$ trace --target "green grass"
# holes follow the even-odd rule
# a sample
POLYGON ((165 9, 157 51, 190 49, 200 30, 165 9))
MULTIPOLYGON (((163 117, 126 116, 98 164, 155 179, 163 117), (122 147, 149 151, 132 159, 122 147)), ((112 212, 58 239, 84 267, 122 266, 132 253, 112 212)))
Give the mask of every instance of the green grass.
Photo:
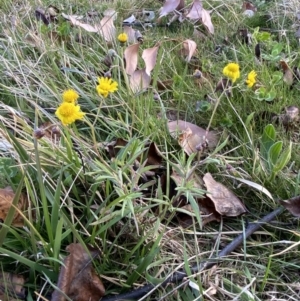
MULTIPOLYGON (((135 94, 128 88, 122 59, 124 48, 117 43, 109 47, 98 35, 71 26, 59 16, 59 22, 48 27, 34 17, 35 8, 52 4, 65 13, 83 15, 92 10, 103 12, 106 8, 115 8, 119 15, 115 23, 118 33, 122 32, 122 20, 144 9, 157 11, 161 4, 154 1, 63 1, 5 1, 0 3, 0 119, 0 182, 2 187, 11 186, 16 194, 15 202, 21 190, 28 198, 30 203, 23 213, 26 225, 20 229, 11 225, 16 208, 12 207, 0 230, 0 271, 22 274, 26 279, 27 300, 37 300, 36 292, 47 299, 51 298, 68 245, 75 242, 101 250, 101 259, 94 261, 95 270, 101 276, 107 293, 121 293, 148 283, 158 284, 176 269, 183 267, 188 270, 191 265, 213 256, 245 228, 245 224, 265 215, 278 206, 278 200, 292 197, 299 194, 299 128, 297 123, 287 131, 282 124, 265 117, 265 111, 279 115, 289 105, 299 105, 299 82, 291 89, 280 79, 275 81, 274 74, 280 74, 279 59, 286 60, 291 67, 299 65, 299 45, 294 36, 295 12, 300 9, 298 1, 271 1, 264 4, 257 0, 258 11, 254 19, 247 19, 241 12, 242 1, 209 1, 203 5, 208 9, 217 8, 212 17, 216 34, 201 41, 193 37, 193 25, 186 21, 182 24, 176 22, 170 26, 141 29, 144 39, 141 49, 149 48, 160 42, 158 62, 152 73, 153 87, 142 93, 135 94), (175 207, 173 202, 181 195, 195 208, 197 198, 205 193, 205 187, 195 188, 190 180, 191 171, 201 177, 207 172, 234 192, 250 211, 245 217, 228 218, 202 226, 200 212, 191 213, 194 222, 187 228, 182 228, 176 218, 183 209, 175 207), (175 140, 170 135, 166 125, 170 116, 216 130, 221 135, 217 150, 206 151, 203 157, 196 155, 188 158, 175 140), (282 141, 284 151, 293 141, 291 158, 285 167, 274 175, 261 163, 267 160, 259 150, 264 129, 272 121, 276 132, 276 141, 282 141), (61 101, 61 93, 70 87, 80 94, 79 103, 86 118, 67 127, 62 126, 54 114, 61 101), (112 75, 119 85, 119 90, 106 99, 96 94, 97 77, 106 70, 102 60, 111 47, 118 52, 112 70, 112 75), (233 85, 232 98, 215 90, 225 65, 231 61, 239 62, 242 77, 233 85), (257 84, 275 92, 274 102, 259 100, 255 91, 247 88, 244 82, 251 69, 258 73, 257 84), (62 137, 56 143, 44 137, 36 140, 33 132, 46 121, 58 125, 62 137), (178 54, 184 40, 190 38, 197 42, 197 66, 188 64, 178 54), (259 40, 263 54, 270 54, 277 43, 284 45, 278 58, 257 64, 253 50, 259 40), (161 167, 145 165, 150 142, 155 142, 162 155, 161 167), (240 183, 228 176, 248 179, 268 189, 274 200, 250 186, 240 183), (115 158, 110 158, 107 145, 118 138, 128 141, 125 147, 120 148, 115 158), (240 28, 247 28, 252 35, 252 44, 244 44, 237 33, 240 28), (192 76, 196 68, 200 69, 208 80, 199 84, 192 76), (272 37, 261 42, 257 26, 268 29, 272 37), (172 79, 171 87, 162 91, 158 90, 156 82, 172 79), (197 102, 205 102, 208 97, 214 101, 200 111, 196 110, 197 102), (181 175, 181 182, 176 185, 170 177, 173 169, 181 175), (265 22, 265 14, 271 14, 270 22, 265 22), (154 97, 154 91, 159 93, 158 99, 154 97)), ((299 300, 299 221, 285 211, 276 222, 266 225, 214 268, 190 277, 199 287, 199 291, 179 284, 163 288, 158 286, 152 295, 158 300, 299 300)))

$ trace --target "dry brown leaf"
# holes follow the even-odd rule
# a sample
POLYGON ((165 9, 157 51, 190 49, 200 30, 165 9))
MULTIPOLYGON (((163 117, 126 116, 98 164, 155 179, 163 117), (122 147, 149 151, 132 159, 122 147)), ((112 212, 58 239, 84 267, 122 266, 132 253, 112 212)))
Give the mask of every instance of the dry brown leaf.
POLYGON ((293 72, 290 68, 285 61, 280 61, 280 64, 284 74, 283 77, 284 82, 288 85, 291 86, 293 84, 294 80, 294 76, 293 72))
POLYGON ((214 204, 216 211, 223 216, 230 216, 228 217, 238 216, 248 211, 245 207, 232 191, 222 184, 214 180, 210 173, 206 173, 203 178, 208 192, 207 197, 211 199, 214 204))
POLYGON ((160 18, 167 15, 172 12, 175 11, 180 11, 184 8, 185 4, 184 5, 184 0, 166 0, 165 4, 163 6, 160 11, 160 18))
POLYGON ((43 137, 45 137, 55 144, 59 142, 60 141, 61 133, 59 128, 57 125, 53 124, 50 122, 44 122, 39 128, 34 131, 34 134, 35 138, 39 139, 43 137))
MULTIPOLYGON (((157 89, 160 91, 168 90, 172 89, 173 81, 173 79, 169 79, 161 81, 159 79, 157 82, 157 89)), ((152 80, 151 83, 152 85, 152 80)))
POLYGON ((179 140, 178 142, 185 152, 189 155, 198 151, 207 146, 207 148, 212 149, 217 145, 218 141, 218 136, 216 132, 212 131, 207 132, 207 131, 200 127, 191 123, 181 120, 173 121, 168 123, 168 128, 171 135, 179 140))
POLYGON ((231 96, 232 94, 232 84, 231 80, 226 78, 222 78, 217 84, 215 91, 217 92, 218 91, 222 92, 225 91, 226 95, 231 96))
POLYGON ((105 148, 109 153, 111 159, 116 157, 120 149, 127 145, 128 142, 125 140, 121 138, 117 138, 116 140, 108 143, 104 145, 105 148))
POLYGON ((248 1, 244 1, 246 2, 243 2, 242 9, 243 11, 248 10, 252 10, 254 12, 258 11, 257 10, 257 9, 254 4, 248 1))
POLYGON ((200 20, 202 17, 202 11, 203 7, 202 6, 202 2, 199 0, 194 0, 192 5, 186 17, 192 20, 200 20))
POLYGON ((203 24, 203 25, 207 27, 208 31, 212 34, 214 34, 214 27, 212 23, 210 14, 207 10, 203 9, 202 10, 202 14, 201 21, 203 24))
POLYGON ((98 29, 94 26, 89 24, 83 23, 80 21, 75 17, 71 15, 67 15, 69 21, 70 20, 72 25, 77 26, 78 26, 89 32, 98 32, 98 29))
POLYGON ((139 43, 137 43, 127 47, 124 52, 124 56, 125 62, 126 63, 125 70, 128 75, 134 75, 132 74, 136 71, 138 62, 138 57, 139 43))
MULTIPOLYGON (((0 219, 4 221, 12 204, 15 194, 11 187, 7 187, 3 189, 0 189, 0 219)), ((12 225, 18 227, 22 227, 24 224, 23 216, 19 213, 19 211, 23 212, 28 206, 28 201, 25 195, 21 194, 17 207, 20 211, 16 210, 14 216, 12 223, 12 225)))
POLYGON ((0 300, 3 301, 13 301, 26 298, 24 286, 25 280, 23 276, 10 273, 2 272, 4 273, 0 273, 0 300))
POLYGON ((283 206, 294 216, 296 217, 300 217, 300 197, 298 196, 299 197, 295 197, 288 200, 281 200, 280 203, 283 206))
POLYGON ((159 46, 160 45, 158 45, 151 48, 145 49, 142 54, 142 57, 145 63, 146 69, 145 69, 147 74, 150 76, 151 71, 154 69, 156 63, 159 46))
POLYGON ((146 69, 144 68, 140 70, 135 70, 131 76, 130 77, 130 86, 132 90, 132 91, 136 92, 141 91, 148 88, 150 86, 151 78, 146 72, 146 69))
POLYGON ((128 43, 135 43, 137 42, 136 35, 136 30, 135 30, 130 26, 124 26, 123 29, 123 31, 127 34, 128 38, 128 43))
POLYGON ((115 14, 114 12, 112 15, 108 15, 103 17, 103 18, 100 22, 100 27, 98 26, 97 28, 99 32, 102 36, 107 42, 111 42, 115 39, 116 33, 116 29, 113 22, 114 22, 115 14))
POLYGON ((92 259, 99 255, 99 251, 95 249, 91 249, 89 254, 79 243, 71 243, 66 249, 70 254, 65 259, 59 275, 57 286, 60 290, 56 290, 53 292, 51 301, 63 301, 67 300, 64 295, 64 294, 74 301, 83 301, 81 300, 98 301, 105 293, 105 289, 100 278, 95 272, 92 265, 92 259))
POLYGON ((186 39, 183 43, 183 49, 180 51, 182 55, 186 56, 186 59, 184 59, 188 62, 190 62, 193 55, 195 54, 197 46, 196 42, 192 40, 188 39, 186 39))
POLYGON ((299 121, 299 108, 296 106, 292 105, 285 108, 285 112, 284 113, 279 115, 279 121, 281 121, 284 127, 288 130, 299 121))
POLYGON ((147 159, 146 167, 148 165, 160 165, 162 161, 162 155, 156 144, 153 142, 151 142, 148 148, 147 159))

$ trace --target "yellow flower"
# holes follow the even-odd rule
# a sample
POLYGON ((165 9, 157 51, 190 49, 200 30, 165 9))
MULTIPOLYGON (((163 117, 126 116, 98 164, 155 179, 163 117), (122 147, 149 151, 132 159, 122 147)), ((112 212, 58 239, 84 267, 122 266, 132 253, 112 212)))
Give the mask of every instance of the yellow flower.
POLYGON ((223 70, 223 74, 227 77, 232 80, 233 84, 240 76, 240 74, 239 65, 236 63, 230 63, 226 65, 223 70))
POLYGON ((99 95, 101 95, 105 97, 107 97, 109 93, 112 93, 118 90, 118 83, 115 81, 109 78, 105 77, 100 77, 102 78, 98 78, 98 80, 99 84, 96 87, 96 89, 99 95))
POLYGON ((63 102, 57 109, 55 113, 55 115, 59 118, 63 125, 67 125, 72 123, 76 121, 77 120, 82 120, 84 116, 86 114, 80 111, 80 106, 73 103, 67 102, 63 102))
POLYGON ((79 95, 76 91, 72 89, 69 89, 64 91, 62 97, 63 95, 63 102, 71 103, 75 103, 79 97, 79 95))
POLYGON ((128 35, 126 33, 122 33, 118 35, 118 38, 119 42, 124 43, 128 40, 128 35))
POLYGON ((248 88, 254 87, 253 86, 256 82, 256 78, 257 74, 253 69, 248 75, 246 82, 248 88))

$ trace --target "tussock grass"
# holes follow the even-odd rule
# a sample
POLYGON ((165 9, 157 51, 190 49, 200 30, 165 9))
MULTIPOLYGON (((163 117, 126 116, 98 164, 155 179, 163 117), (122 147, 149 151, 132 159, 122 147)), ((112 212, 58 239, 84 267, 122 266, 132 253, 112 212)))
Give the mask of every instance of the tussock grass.
MULTIPOLYGON (((112 45, 119 52, 111 75, 119 82, 119 91, 108 98, 100 98, 95 91, 96 79, 105 67, 101 62, 109 48, 99 37, 76 28, 53 26, 55 30, 61 30, 60 37, 34 18, 35 7, 48 7, 49 1, 6 1, 0 3, 0 75, 0 91, 1 187, 9 186, 28 195, 29 205, 24 228, 16 228, 2 223, 0 244, 1 270, 18 273, 26 277, 27 300, 50 298, 64 257, 66 246, 75 241, 101 249, 101 260, 94 263, 96 271, 102 277, 107 293, 118 293, 150 282, 159 285, 153 294, 157 300, 297 300, 300 292, 299 277, 299 221, 285 212, 276 222, 265 226, 233 253, 212 269, 189 278, 199 286, 199 291, 191 288, 187 282, 163 288, 159 286, 163 278, 182 267, 186 268, 205 259, 214 257, 222 247, 245 229, 249 220, 255 220, 277 207, 277 200, 299 195, 299 137, 297 128, 287 132, 282 125, 275 125, 278 139, 287 147, 291 139, 294 143, 292 157, 288 165, 271 182, 261 166, 258 142, 264 128, 270 121, 265 119, 263 112, 270 111, 279 115, 286 106, 298 104, 299 83, 291 90, 281 81, 275 85, 276 99, 271 103, 257 100, 242 82, 249 71, 257 69, 259 85, 270 83, 274 72, 278 70, 278 61, 257 65, 254 59, 254 44, 244 45, 236 32, 244 26, 253 34, 256 26, 242 15, 240 2, 233 1, 204 3, 206 8, 215 10, 212 17, 216 28, 215 37, 197 41, 200 66, 208 81, 203 84, 195 83, 192 69, 177 54, 186 38, 192 38, 193 24, 173 24, 168 28, 160 27, 144 30, 144 48, 151 47, 158 41, 163 41, 153 81, 173 79, 172 87, 160 92, 159 100, 154 100, 152 90, 135 95, 126 86, 122 64, 122 46, 112 45), (171 115, 205 127, 210 123, 212 128, 220 132, 222 142, 228 137, 228 143, 217 153, 211 152, 196 170, 201 175, 209 171, 216 179, 232 189, 250 211, 245 217, 226 218, 220 223, 211 223, 201 227, 195 214, 193 224, 187 228, 180 227, 174 218, 180 210, 172 205, 172 194, 164 190, 160 175, 148 180, 156 182, 154 186, 141 183, 141 177, 148 169, 143 165, 135 166, 137 159, 145 155, 149 141, 155 141, 163 156, 163 171, 169 175, 175 166, 185 177, 196 161, 187 158, 167 131, 165 116, 171 115), (80 95, 79 103, 86 114, 86 119, 67 128, 59 124, 54 113, 61 100, 61 93, 68 88, 74 88, 80 95), (223 66, 230 61, 238 61, 244 77, 233 91, 233 96, 229 98, 214 91, 216 83, 221 79, 223 66), (58 142, 46 138, 34 140, 33 132, 46 121, 59 125, 62 137, 58 142), (229 175, 246 178, 267 188, 273 195, 275 202, 250 187, 236 182, 229 175), (127 139, 128 143, 112 161, 103 146, 117 138, 127 139), (205 99, 206 94, 220 103, 213 117, 212 110, 196 111, 197 102, 205 99), (246 119, 254 111, 253 119, 246 119), (215 50, 220 46, 221 52, 215 50)), ((297 42, 291 35, 276 36, 277 31, 291 31, 294 14, 299 8, 298 1, 274 1, 274 7, 259 6, 260 14, 271 13, 273 17, 271 23, 272 35, 284 44, 284 58, 294 65, 299 65, 297 42)), ((119 13, 115 24, 121 33, 121 20, 142 9, 157 9, 160 5, 155 1, 121 1, 81 2, 68 0, 63 3, 54 0, 50 3, 68 14, 84 14, 88 11, 114 7, 119 13)), ((183 194, 192 195, 194 189, 184 185, 178 188, 183 194)), ((265 42, 263 52, 271 52, 272 45, 265 42)))

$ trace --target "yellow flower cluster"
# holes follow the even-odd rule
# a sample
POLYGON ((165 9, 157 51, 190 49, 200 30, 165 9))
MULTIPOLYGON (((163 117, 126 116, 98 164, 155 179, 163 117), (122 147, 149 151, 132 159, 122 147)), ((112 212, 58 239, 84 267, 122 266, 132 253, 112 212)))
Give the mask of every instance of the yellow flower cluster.
POLYGON ((256 78, 257 74, 253 69, 248 75, 246 82, 248 88, 252 88, 256 82, 256 78))
POLYGON ((240 72, 239 65, 236 63, 230 63, 226 65, 223 70, 223 74, 230 79, 234 83, 240 76, 240 72))
POLYGON ((102 78, 98 78, 98 80, 99 84, 96 87, 96 89, 99 95, 103 95, 101 96, 106 97, 110 94, 108 93, 112 93, 118 90, 118 83, 115 81, 109 78, 105 77, 100 77, 102 78))
POLYGON ((62 96, 63 100, 62 104, 58 107, 55 113, 55 114, 59 119, 62 123, 64 125, 68 125, 75 122, 77 120, 82 120, 85 115, 85 113, 81 112, 81 108, 80 107, 76 102, 79 97, 79 95, 75 90, 71 89, 64 91, 62 96))

